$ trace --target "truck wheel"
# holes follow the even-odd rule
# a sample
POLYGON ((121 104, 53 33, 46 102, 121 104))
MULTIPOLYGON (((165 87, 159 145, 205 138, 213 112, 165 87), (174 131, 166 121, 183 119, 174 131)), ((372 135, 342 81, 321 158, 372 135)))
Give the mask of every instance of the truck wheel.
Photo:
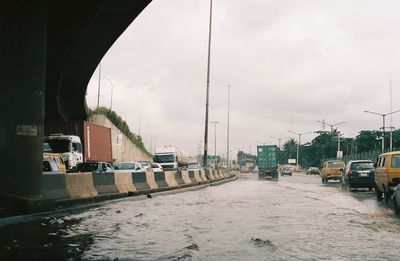
POLYGON ((379 189, 378 186, 375 186, 375 190, 377 201, 382 201, 382 193, 379 189))

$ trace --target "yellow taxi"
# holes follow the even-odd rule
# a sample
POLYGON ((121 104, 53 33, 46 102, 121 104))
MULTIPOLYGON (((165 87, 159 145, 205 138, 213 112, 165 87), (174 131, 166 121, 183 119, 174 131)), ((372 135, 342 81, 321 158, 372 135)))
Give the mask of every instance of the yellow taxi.
POLYGON ((329 179, 330 180, 340 180, 341 174, 343 171, 345 167, 345 163, 343 161, 339 160, 330 160, 324 162, 321 171, 320 175, 322 180, 322 183, 327 183, 329 179))
POLYGON ((66 166, 60 154, 56 153, 43 152, 43 158, 50 158, 54 160, 57 164, 59 167, 61 172, 66 173, 66 166))
POLYGON ((383 197, 387 203, 393 193, 395 186, 400 183, 400 151, 396 151, 394 152, 390 152, 379 155, 375 168, 375 189, 377 200, 381 201, 383 197))

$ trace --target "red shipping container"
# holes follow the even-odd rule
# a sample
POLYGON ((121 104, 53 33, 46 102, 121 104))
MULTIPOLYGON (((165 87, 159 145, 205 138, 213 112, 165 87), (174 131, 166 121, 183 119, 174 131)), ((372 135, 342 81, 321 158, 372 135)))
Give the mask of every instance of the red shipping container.
POLYGON ((111 129, 85 121, 76 121, 72 122, 45 123, 45 137, 51 134, 60 133, 67 135, 75 135, 80 137, 82 144, 83 149, 84 161, 101 161, 112 162, 112 150, 111 129))

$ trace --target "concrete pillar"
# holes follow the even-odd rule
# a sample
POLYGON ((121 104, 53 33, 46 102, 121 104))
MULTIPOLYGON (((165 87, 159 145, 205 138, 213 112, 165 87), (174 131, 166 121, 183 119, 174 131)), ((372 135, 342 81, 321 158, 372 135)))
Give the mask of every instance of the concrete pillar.
POLYGON ((25 1, 7 0, 2 2, 0 13, 0 33, 1 37, 0 46, 0 193, 13 195, 19 197, 31 197, 40 195, 41 191, 43 130, 44 116, 44 99, 46 72, 46 0, 31 0, 25 1))

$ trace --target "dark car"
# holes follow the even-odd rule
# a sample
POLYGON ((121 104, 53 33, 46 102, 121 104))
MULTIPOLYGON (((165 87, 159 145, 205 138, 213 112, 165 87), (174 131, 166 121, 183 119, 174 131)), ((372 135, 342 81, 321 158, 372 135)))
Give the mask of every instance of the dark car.
POLYGON ((83 172, 102 173, 114 173, 114 168, 109 163, 105 162, 87 162, 83 163, 79 163, 76 168, 77 172, 83 172))
POLYGON ((341 173, 341 181, 342 189, 346 189, 349 191, 354 188, 367 188, 371 191, 375 184, 375 175, 373 162, 369 160, 355 160, 353 161, 349 161, 346 166, 345 170, 341 173))
POLYGON ((281 172, 281 176, 288 175, 288 176, 292 176, 292 170, 289 168, 284 168, 281 172))
POLYGON ((306 175, 318 175, 320 174, 320 170, 316 167, 309 167, 306 171, 306 175))

